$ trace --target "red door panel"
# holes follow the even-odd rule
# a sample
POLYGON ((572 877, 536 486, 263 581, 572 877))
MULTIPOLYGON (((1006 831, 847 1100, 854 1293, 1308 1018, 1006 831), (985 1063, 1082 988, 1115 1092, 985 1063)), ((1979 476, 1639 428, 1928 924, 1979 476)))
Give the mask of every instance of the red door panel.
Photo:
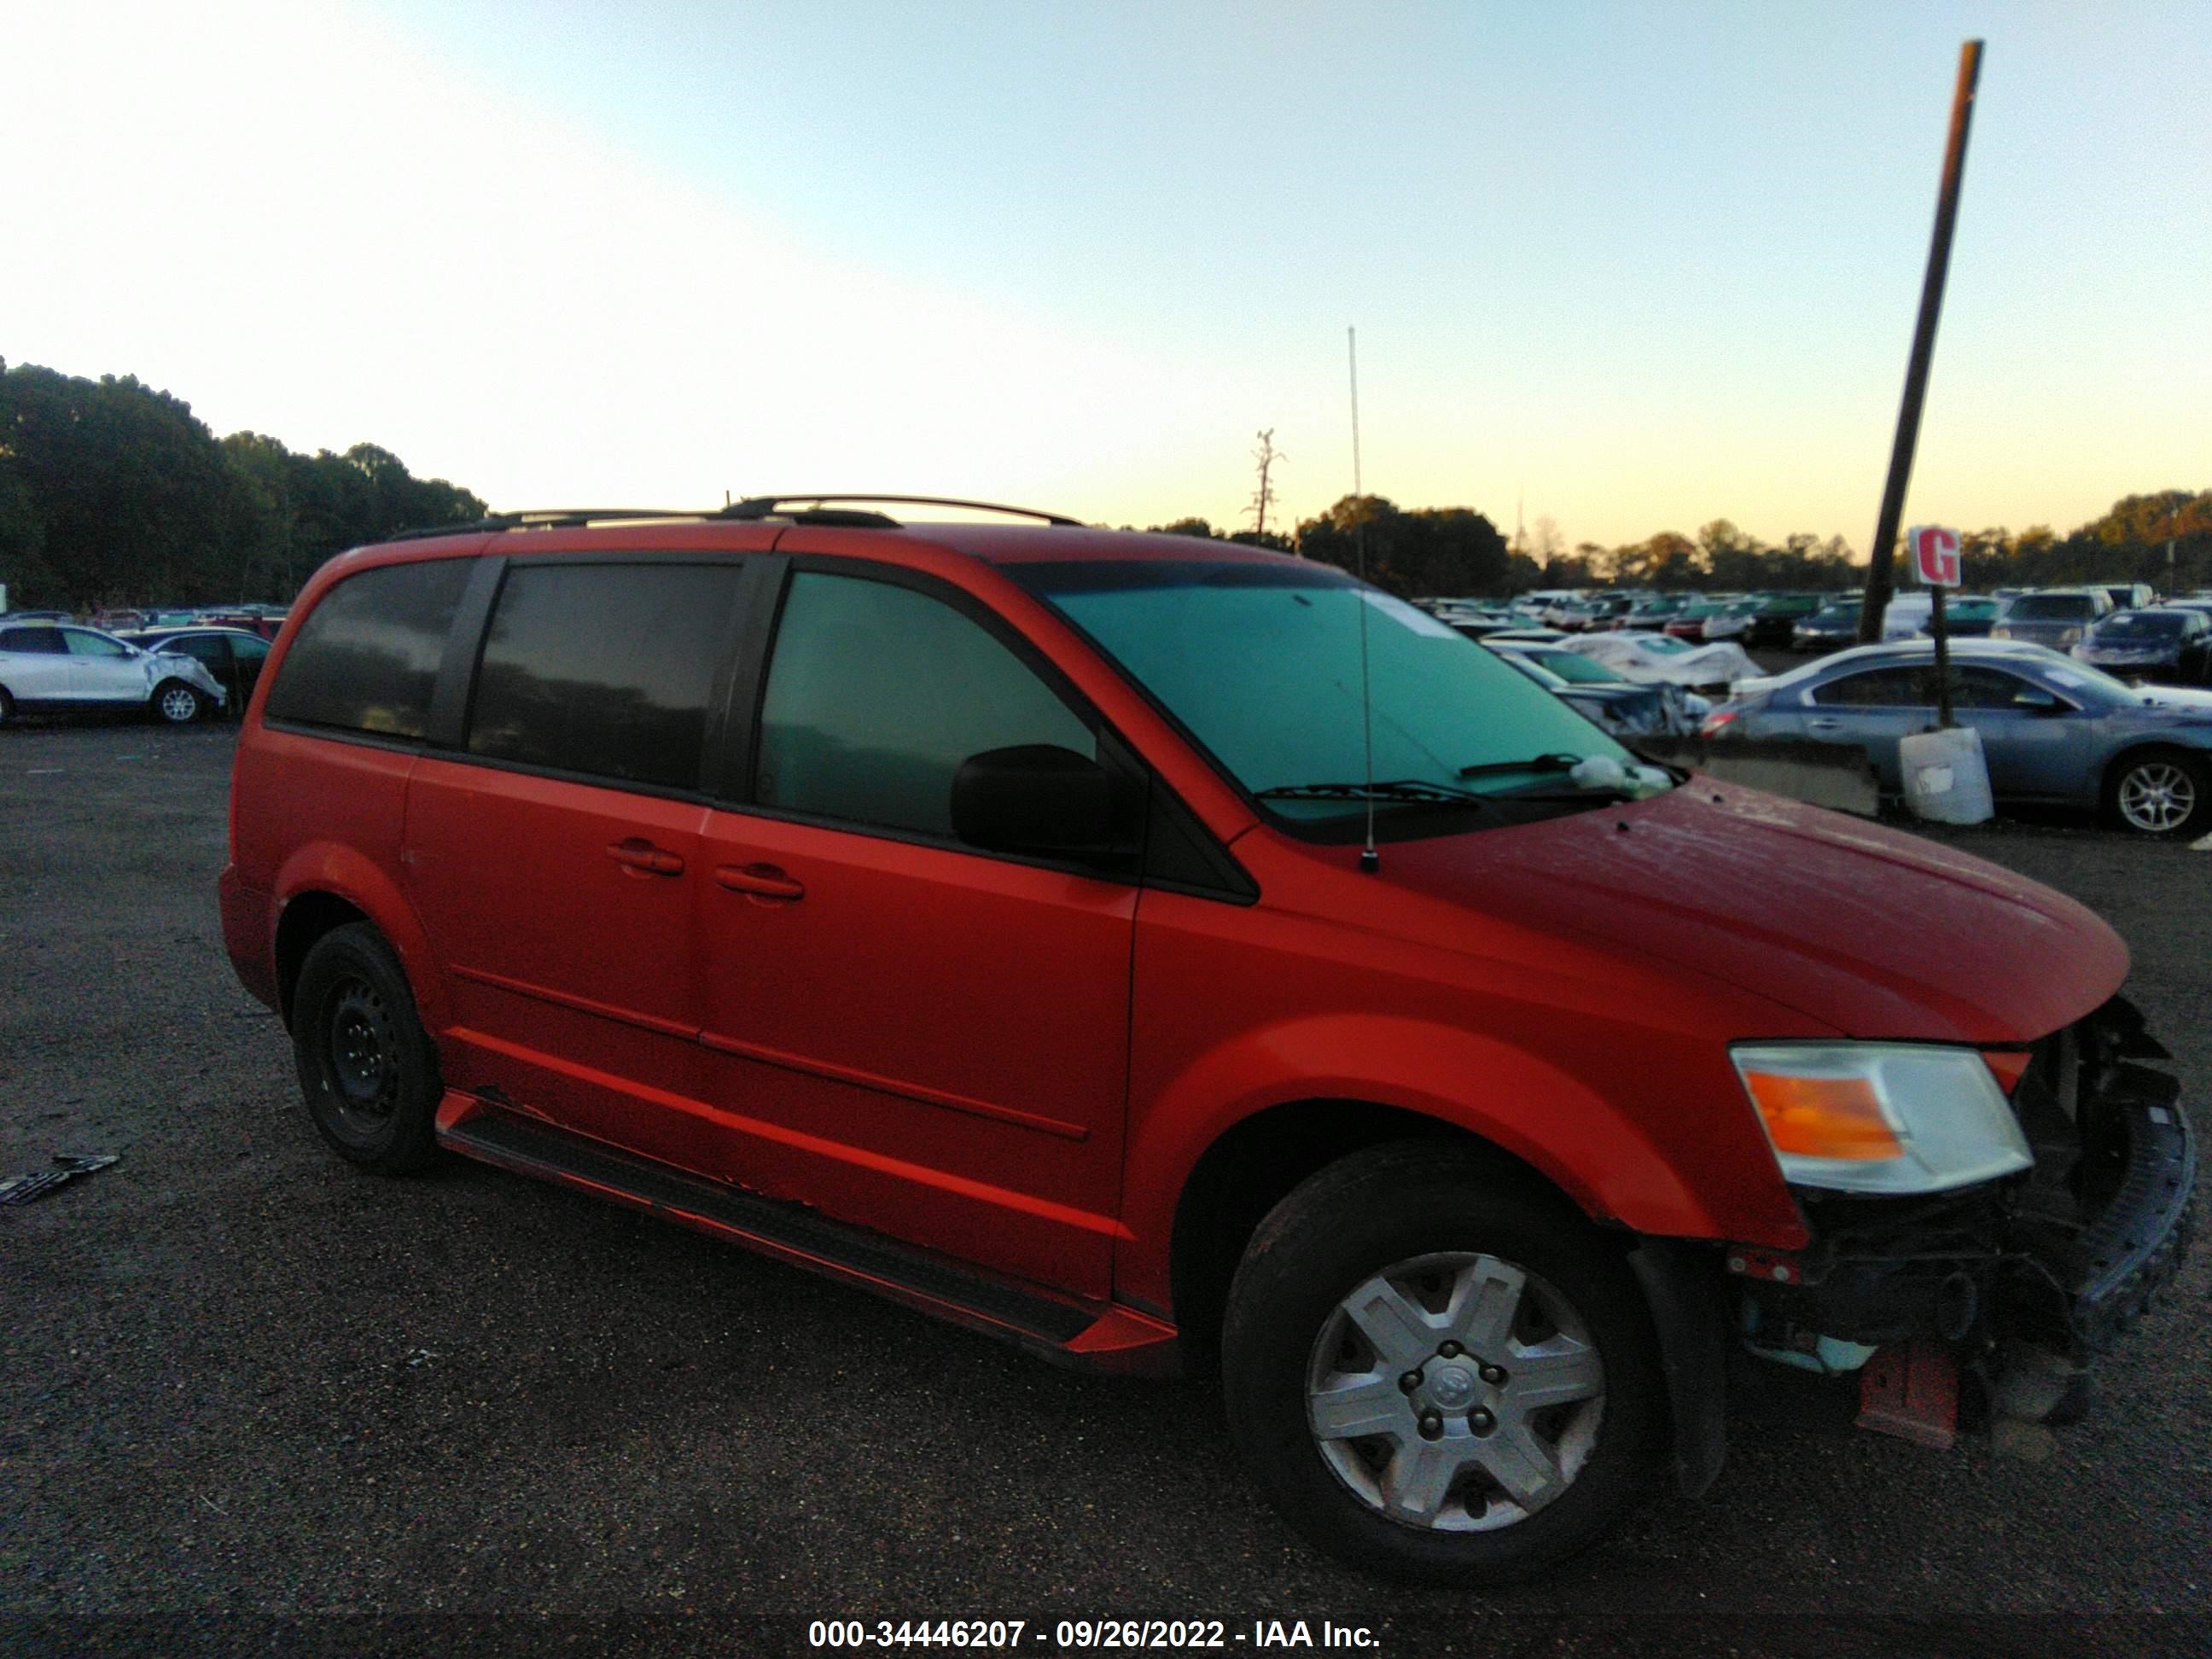
POLYGON ((495 1086, 519 1106, 579 1131, 652 1155, 667 1157, 669 1115, 660 1097, 697 1093, 700 1024, 689 939, 704 810, 697 805, 425 756, 410 783, 405 858, 410 882, 453 991, 454 1027, 442 1034, 448 1084, 473 1091, 495 1086))
POLYGON ((1122 1144, 1134 889, 1120 884, 851 831, 720 811, 710 817, 701 851, 707 874, 696 886, 709 1121, 699 1125, 696 1167, 920 1244, 1082 1295, 1108 1294, 1122 1144))

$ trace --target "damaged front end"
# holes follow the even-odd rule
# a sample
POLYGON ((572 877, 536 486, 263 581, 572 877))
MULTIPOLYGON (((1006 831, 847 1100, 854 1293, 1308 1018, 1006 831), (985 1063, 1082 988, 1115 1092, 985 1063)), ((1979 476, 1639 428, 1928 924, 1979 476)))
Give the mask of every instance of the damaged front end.
POLYGON ((1794 1188, 1813 1238, 1793 1254, 1731 1247, 1725 1257, 1745 1345, 1762 1356, 1821 1372, 1862 1371, 1863 1424, 1937 1445, 1949 1443, 1960 1372, 1975 1378, 1993 1419, 2069 1422, 2086 1408, 2092 1368, 2178 1272, 2191 1238, 2197 1153, 2176 1078, 2140 1062, 2169 1058, 2131 1004, 2116 997, 2089 1016, 2023 1050, 1990 1052, 1985 1058, 2008 1097, 2033 1163, 2004 1177, 1919 1195, 1794 1188))

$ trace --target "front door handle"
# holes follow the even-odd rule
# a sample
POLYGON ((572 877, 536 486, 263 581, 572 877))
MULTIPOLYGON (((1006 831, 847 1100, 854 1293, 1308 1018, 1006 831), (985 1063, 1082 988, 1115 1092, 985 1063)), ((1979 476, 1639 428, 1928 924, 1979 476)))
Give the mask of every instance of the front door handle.
POLYGON ((658 848, 643 837, 630 837, 611 844, 606 848, 607 855, 625 868, 644 873, 665 876, 681 875, 685 866, 682 856, 658 848))
POLYGON ((1831 732, 1841 729, 1841 721, 1834 718, 1814 719, 1808 722, 1808 729, 1816 732, 1831 732))
POLYGON ((765 862, 740 866, 729 865, 717 866, 713 873, 716 883, 726 889, 763 898, 796 901, 804 897, 805 890, 802 884, 789 878, 781 867, 765 862))

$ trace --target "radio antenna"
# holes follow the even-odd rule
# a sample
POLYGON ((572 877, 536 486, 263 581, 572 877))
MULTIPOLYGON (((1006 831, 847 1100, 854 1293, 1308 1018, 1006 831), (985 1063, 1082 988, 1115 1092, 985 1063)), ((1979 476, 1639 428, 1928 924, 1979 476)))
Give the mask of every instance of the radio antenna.
POLYGON ((1360 462, 1357 379, 1356 328, 1347 325, 1347 337, 1354 489, 1355 538, 1360 589, 1358 594, 1365 809, 1365 841, 1358 864, 1362 873, 1378 873, 1379 858, 1375 838, 1375 810, 1371 715, 1368 640, 1368 613, 1370 608, 1366 598, 1365 515, 1360 462))

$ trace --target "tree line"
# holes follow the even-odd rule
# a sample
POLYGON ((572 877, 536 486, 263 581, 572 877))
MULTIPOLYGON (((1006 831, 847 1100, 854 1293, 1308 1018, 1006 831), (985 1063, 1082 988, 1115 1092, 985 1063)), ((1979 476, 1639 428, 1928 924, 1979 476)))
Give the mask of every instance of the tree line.
POLYGON ((88 611, 106 606, 289 600, 318 565, 338 551, 412 527, 471 521, 487 514, 483 501, 445 480, 415 478, 398 456, 371 443, 304 455, 264 434, 241 431, 219 440, 184 400, 127 376, 91 380, 0 360, 0 577, 12 607, 88 611))
MULTIPOLYGON (((305 455, 252 431, 217 439, 185 402, 125 375, 94 380, 0 360, 0 580, 16 609, 289 600, 315 568, 335 553, 409 529, 471 522, 489 511, 475 494, 441 479, 415 478, 397 455, 370 443, 305 455)), ((1862 585, 1866 568, 1841 537, 1796 533, 1768 544, 1717 518, 1689 536, 1670 530, 1612 548, 1585 541, 1570 550, 1549 519, 1538 519, 1533 538, 1509 540, 1484 513, 1465 507, 1403 508, 1379 495, 1347 495, 1291 532, 1217 530, 1203 518, 1182 519, 1153 529, 1292 551, 1353 571, 1402 596, 1504 596, 1538 588, 1628 586, 1710 591, 1838 590, 1862 585)), ((1962 535, 1963 577, 1970 588, 2142 580, 2170 591, 2212 586, 2212 492, 2173 489, 2125 497, 2100 518, 2061 536, 2047 526, 1982 528, 1962 535)))
MULTIPOLYGON (((1403 509, 1380 495, 1346 495, 1289 535, 1219 532, 1200 517, 1175 520, 1153 530, 1291 550, 1354 571, 1364 562, 1369 580, 1401 596, 1505 597, 1534 589, 1622 586, 1699 592, 1839 591, 1863 586, 1867 567, 1842 537, 1795 533, 1777 543, 1761 541, 1724 518, 1710 521, 1691 537, 1670 530, 1612 548, 1585 541, 1569 552, 1549 520, 1538 520, 1535 536, 1517 550, 1484 514, 1465 507, 1403 509)), ((2142 581, 2168 592, 2212 587, 2212 491, 2172 489, 2124 497, 2103 515, 2062 536, 2039 524, 2016 533, 2002 526, 1961 532, 1962 578, 1968 589, 2142 581)))

